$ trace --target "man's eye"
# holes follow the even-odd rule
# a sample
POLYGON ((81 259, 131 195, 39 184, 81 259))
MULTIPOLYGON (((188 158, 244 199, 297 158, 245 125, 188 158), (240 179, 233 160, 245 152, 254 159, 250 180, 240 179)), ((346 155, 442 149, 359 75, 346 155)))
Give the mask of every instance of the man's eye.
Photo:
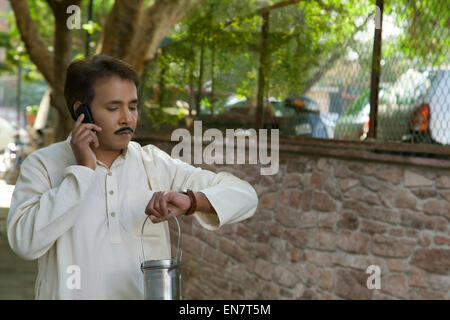
POLYGON ((114 111, 118 109, 119 108, 108 108, 109 111, 114 111))
POLYGON ((130 109, 135 110, 137 110, 137 107, 130 107, 130 109))

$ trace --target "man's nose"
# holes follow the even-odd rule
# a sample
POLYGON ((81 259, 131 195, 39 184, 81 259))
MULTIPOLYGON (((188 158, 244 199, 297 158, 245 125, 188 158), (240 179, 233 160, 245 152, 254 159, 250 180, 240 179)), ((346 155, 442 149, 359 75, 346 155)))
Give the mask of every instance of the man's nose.
POLYGON ((132 114, 130 110, 127 107, 125 110, 121 112, 121 117, 120 119, 121 123, 125 123, 128 124, 130 123, 132 118, 132 114))

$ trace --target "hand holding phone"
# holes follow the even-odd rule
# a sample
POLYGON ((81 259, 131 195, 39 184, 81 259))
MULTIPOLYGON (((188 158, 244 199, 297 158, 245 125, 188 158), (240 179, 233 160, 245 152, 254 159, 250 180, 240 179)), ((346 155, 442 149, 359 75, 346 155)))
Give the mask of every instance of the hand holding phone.
MULTIPOLYGON (((81 104, 75 111, 75 115, 77 120, 81 114, 84 114, 84 118, 82 122, 83 123, 95 123, 91 112, 90 109, 89 105, 85 104, 81 104)), ((97 133, 97 131, 93 129, 91 130, 97 133)))
POLYGON ((89 144, 93 143, 95 148, 99 148, 99 142, 96 133, 103 129, 91 121, 93 121, 92 113, 90 113, 89 107, 83 109, 79 111, 80 107, 76 110, 75 114, 79 114, 73 128, 71 141, 70 142, 74 155, 78 165, 82 165, 90 168, 95 171, 96 163, 97 159, 93 150, 89 144), (86 116, 86 110, 89 110, 88 118, 86 116))

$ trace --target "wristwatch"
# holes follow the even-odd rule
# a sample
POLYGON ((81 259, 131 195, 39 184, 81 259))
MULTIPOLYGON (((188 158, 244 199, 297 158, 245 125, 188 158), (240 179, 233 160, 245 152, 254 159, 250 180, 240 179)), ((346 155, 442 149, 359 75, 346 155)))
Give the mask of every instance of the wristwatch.
POLYGON ((190 208, 189 208, 185 214, 186 215, 191 215, 196 211, 197 207, 197 203, 196 198, 193 191, 190 189, 185 189, 180 192, 182 193, 189 196, 191 204, 190 208))

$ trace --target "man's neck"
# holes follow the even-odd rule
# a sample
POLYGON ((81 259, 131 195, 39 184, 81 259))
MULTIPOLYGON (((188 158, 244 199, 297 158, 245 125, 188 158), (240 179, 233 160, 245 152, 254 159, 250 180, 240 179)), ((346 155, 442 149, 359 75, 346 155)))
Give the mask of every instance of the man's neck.
POLYGON ((98 161, 100 161, 108 167, 106 168, 110 168, 112 164, 120 155, 123 151, 123 148, 119 151, 115 150, 98 150, 98 149, 94 151, 94 152, 98 161))

